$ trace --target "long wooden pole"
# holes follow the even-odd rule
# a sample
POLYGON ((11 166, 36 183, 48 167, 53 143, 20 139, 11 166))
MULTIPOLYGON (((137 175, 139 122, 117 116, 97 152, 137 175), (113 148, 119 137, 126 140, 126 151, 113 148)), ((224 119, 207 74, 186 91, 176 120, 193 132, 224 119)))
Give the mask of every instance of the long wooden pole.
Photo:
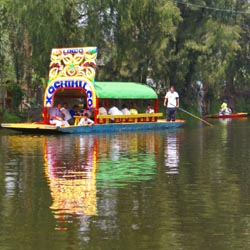
POLYGON ((178 109, 184 112, 185 113, 186 113, 195 118, 205 123, 210 126, 214 126, 210 123, 209 123, 203 119, 185 110, 179 107, 178 109))

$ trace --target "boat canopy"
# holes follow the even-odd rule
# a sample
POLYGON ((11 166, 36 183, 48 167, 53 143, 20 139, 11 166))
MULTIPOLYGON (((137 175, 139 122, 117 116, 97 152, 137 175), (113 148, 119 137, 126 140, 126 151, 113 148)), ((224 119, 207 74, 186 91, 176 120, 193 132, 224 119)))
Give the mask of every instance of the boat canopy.
POLYGON ((94 82, 94 87, 96 92, 96 96, 99 98, 104 99, 156 99, 158 98, 156 92, 150 87, 144 84, 132 82, 94 82))

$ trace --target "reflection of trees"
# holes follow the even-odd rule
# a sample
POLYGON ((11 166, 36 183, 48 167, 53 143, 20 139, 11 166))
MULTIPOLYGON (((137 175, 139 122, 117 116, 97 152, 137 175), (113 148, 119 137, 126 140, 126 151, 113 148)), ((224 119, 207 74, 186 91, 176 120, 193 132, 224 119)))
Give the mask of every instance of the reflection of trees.
POLYGON ((250 158, 250 150, 245 147, 246 145, 242 139, 246 137, 246 131, 237 131, 237 135, 233 133, 234 128, 228 124, 227 131, 226 138, 224 132, 219 128, 212 130, 205 128, 197 129, 186 134, 186 139, 180 150, 181 159, 185 159, 186 164, 181 164, 181 172, 180 179, 173 185, 167 185, 170 188, 171 200, 176 199, 175 209, 179 225, 179 235, 183 235, 180 240, 186 249, 241 249, 248 248, 249 243, 242 243, 247 237, 250 227, 248 220, 249 214, 242 205, 242 198, 250 200, 248 193, 250 190, 249 185, 245 186, 245 177, 243 173, 245 166, 241 165, 244 161, 241 160, 250 158), (239 145, 243 146, 245 150, 239 150, 239 145))
POLYGON ((16 249, 24 249, 24 242, 29 242, 29 246, 35 250, 37 241, 34 239, 41 239, 44 249, 52 249, 52 244, 47 240, 53 232, 53 225, 54 221, 48 208, 50 201, 50 197, 43 176, 43 136, 0 135, 0 209, 0 241, 1 249, 7 248, 16 249))

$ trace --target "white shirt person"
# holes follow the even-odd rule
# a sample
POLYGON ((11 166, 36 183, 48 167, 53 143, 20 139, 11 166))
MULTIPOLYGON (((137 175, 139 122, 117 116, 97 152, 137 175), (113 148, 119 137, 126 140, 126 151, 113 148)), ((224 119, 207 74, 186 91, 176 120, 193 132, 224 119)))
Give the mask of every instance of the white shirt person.
POLYGON ((176 115, 176 108, 179 108, 179 96, 177 92, 175 91, 173 86, 171 86, 169 91, 166 93, 164 101, 164 106, 167 106, 167 121, 175 121, 176 115))
POLYGON ((68 122, 64 120, 64 115, 61 111, 62 106, 59 102, 57 105, 57 106, 52 108, 50 112, 50 124, 54 125, 58 127, 63 126, 70 126, 68 122))
POLYGON ((148 104, 146 108, 146 109, 145 113, 149 114, 153 114, 154 113, 154 109, 152 109, 150 104, 148 104))
POLYGON ((130 115, 130 111, 129 110, 125 104, 124 105, 123 103, 121 112, 125 115, 130 115))
POLYGON ((119 115, 123 114, 116 106, 112 105, 108 112, 109 115, 119 115))
POLYGON ((94 125, 94 121, 89 118, 88 119, 88 115, 86 112, 83 117, 84 118, 81 118, 78 124, 78 126, 90 126, 94 125))
MULTIPOLYGON (((123 115, 122 111, 121 111, 115 106, 113 105, 115 104, 111 104, 111 106, 109 110, 108 109, 108 114, 111 115, 123 115)), ((110 118, 111 123, 112 122, 115 122, 115 119, 114 118, 110 118)))
POLYGON ((74 123, 74 120, 70 113, 69 109, 68 108, 68 104, 66 103, 64 103, 62 108, 59 110, 63 113, 64 117, 64 121, 66 121, 71 125, 75 124, 74 123))

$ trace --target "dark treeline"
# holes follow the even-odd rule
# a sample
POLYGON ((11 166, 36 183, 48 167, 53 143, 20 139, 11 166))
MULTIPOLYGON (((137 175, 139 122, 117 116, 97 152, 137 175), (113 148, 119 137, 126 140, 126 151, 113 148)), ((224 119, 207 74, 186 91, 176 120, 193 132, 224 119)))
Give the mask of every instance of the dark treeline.
POLYGON ((133 81, 148 83, 158 91, 159 95, 163 96, 167 87, 173 84, 181 95, 182 105, 197 107, 197 100, 199 96, 203 114, 208 113, 211 103, 227 98, 231 106, 235 107, 240 102, 247 107, 247 100, 250 89, 248 85, 250 77, 249 71, 250 67, 249 43, 250 33, 250 2, 245 0, 142 0, 58 0, 54 1, 46 0, 0 0, 0 84, 9 87, 19 97, 23 95, 28 102, 35 104, 40 103, 44 87, 46 86, 51 49, 58 47, 95 46, 99 48, 97 75, 98 81, 105 80, 133 81))

